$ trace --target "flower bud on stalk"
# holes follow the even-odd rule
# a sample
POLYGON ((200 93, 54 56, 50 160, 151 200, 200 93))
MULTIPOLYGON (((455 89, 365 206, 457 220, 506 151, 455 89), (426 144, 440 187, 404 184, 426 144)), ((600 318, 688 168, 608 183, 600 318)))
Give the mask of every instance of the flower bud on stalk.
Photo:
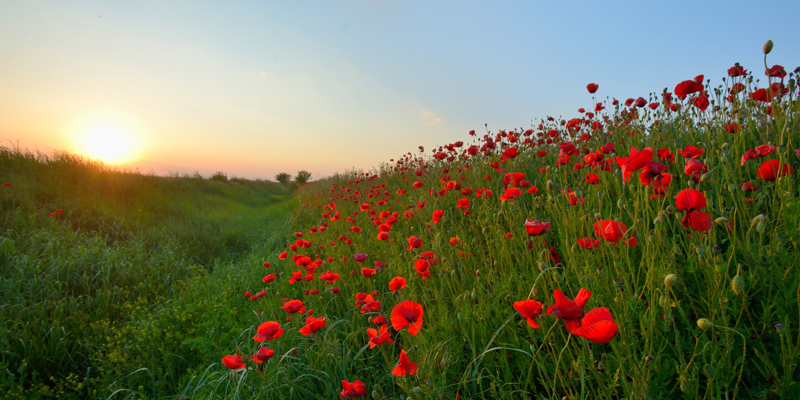
POLYGON ((674 274, 670 274, 665 277, 664 282, 665 286, 668 287, 672 287, 676 286, 678 282, 678 277, 674 274))
POLYGON ((737 296, 742 296, 743 292, 743 286, 744 284, 743 279, 740 275, 736 275, 733 279, 731 285, 732 289, 737 296))
POLYGON ((698 327, 704 331, 708 330, 713 328, 714 326, 713 322, 705 318, 701 318, 697 320, 697 323, 698 327))
POLYGON ((763 48, 763 51, 765 55, 769 54, 773 48, 773 42, 772 40, 768 40, 765 44, 763 48))

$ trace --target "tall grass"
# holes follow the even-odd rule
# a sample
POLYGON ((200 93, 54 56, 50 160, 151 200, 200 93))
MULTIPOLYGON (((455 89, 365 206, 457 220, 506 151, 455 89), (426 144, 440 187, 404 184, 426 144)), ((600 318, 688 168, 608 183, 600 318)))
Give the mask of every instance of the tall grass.
MULTIPOLYGON (((291 194, 286 187, 275 183, 239 180, 220 182, 201 179, 162 177, 112 170, 102 164, 65 153, 47 155, 0 147, 0 176, 5 184, 0 193, 0 368, 7 372, 0 382, 0 391, 8 391, 7 397, 53 396, 98 397, 115 381, 144 365, 161 377, 153 382, 160 392, 178 391, 181 375, 188 368, 207 363, 207 356, 183 354, 184 341, 199 325, 215 327, 204 316, 216 311, 214 302, 226 289, 217 285, 241 283, 242 276, 232 276, 231 263, 247 260, 254 251, 265 251, 271 232, 286 229, 280 204, 291 194)), ((225 331, 217 333, 216 338, 225 338, 225 331)))
MULTIPOLYGON (((193 395, 212 398, 335 398, 342 389, 341 380, 365 382, 371 398, 592 399, 684 398, 691 399, 794 398, 800 386, 796 360, 800 358, 800 199, 797 171, 776 180, 762 179, 757 170, 766 160, 778 160, 800 170, 800 104, 793 74, 784 79, 788 93, 767 103, 751 99, 759 84, 753 76, 726 78, 720 86, 702 85, 712 103, 704 112, 688 98, 672 111, 661 93, 651 93, 652 108, 606 102, 596 116, 578 115, 576 129, 566 130, 567 121, 549 119, 525 129, 493 132, 413 156, 408 156, 365 173, 345 173, 318 183, 306 193, 295 213, 292 227, 313 246, 289 251, 285 261, 269 255, 279 279, 266 285, 269 295, 255 301, 241 299, 241 306, 264 312, 239 323, 243 330, 229 353, 242 355, 247 368, 231 371, 217 361, 186 387, 193 395), (511 305, 528 298, 549 305, 557 288, 571 298, 583 287, 594 293, 585 308, 608 307, 620 332, 607 343, 598 344, 572 334, 555 316, 539 316, 540 329, 530 328, 511 305), (390 329, 394 342, 369 349, 367 331, 379 313, 388 318, 394 306, 408 298, 424 305, 424 324, 418 336, 390 329), (660 196, 639 180, 639 170, 625 183, 615 157, 628 157, 632 148, 653 147, 653 161, 663 162, 673 179, 660 196), (708 231, 695 231, 681 223, 686 213, 678 210, 675 195, 688 187, 702 191, 713 223, 708 231), (309 336, 298 334, 305 320, 280 308, 286 299, 301 299, 315 316, 326 316, 326 328, 309 336), (594 231, 595 222, 609 219, 626 223, 626 238, 637 238, 635 247, 603 240, 594 231), (498 198, 511 184, 503 178, 521 171, 540 191, 504 202, 498 198), (289 284, 290 273, 307 269, 291 258, 302 253, 320 262, 315 280, 289 284), (259 322, 278 321, 287 330, 275 341, 260 343, 252 340, 259 322), (677 153, 689 145, 705 150, 699 159, 708 169, 697 175, 684 173, 688 160, 677 153), (425 281, 413 268, 422 251, 433 251, 438 261, 425 281), (401 348, 420 368, 415 375, 392 376, 401 348), (617 150, 603 155, 611 164, 594 167, 583 157, 610 142, 617 150), (357 293, 374 293, 382 308, 364 313, 355 305, 357 293), (529 236, 523 227, 526 219, 552 222, 552 228, 540 237, 529 236), (744 152, 771 142, 776 152, 740 165, 744 152), (263 345, 276 351, 260 374, 250 358, 263 345), (326 269, 340 274, 337 295, 318 276, 326 269), (388 282, 397 275, 408 279, 407 288, 391 293, 388 282), (376 260, 387 264, 372 277, 361 276, 362 267, 373 267, 376 260), (577 238, 601 239, 599 249, 580 248, 577 238), (658 158, 658 149, 669 149, 675 156, 674 164, 658 158), (410 235, 424 240, 422 248, 406 250, 410 235), (388 240, 378 240, 379 224, 391 224, 388 240), (565 156, 558 145, 573 143, 579 154, 565 156), (742 83, 747 89, 727 100, 733 83, 742 83), (472 157, 463 151, 472 144, 485 149, 472 157), (469 200, 469 215, 456 205, 461 198, 469 200), (519 156, 503 158, 506 148, 518 148, 519 156), (593 186, 584 175, 595 172, 601 181, 593 186), (355 253, 367 253, 367 261, 359 264, 352 258, 355 253), (761 188, 748 193, 741 185, 748 182, 761 188), (434 209, 445 212, 440 222, 432 219, 434 209), (481 188, 490 189, 494 195, 475 197, 481 188)), ((251 290, 258 280, 241 288, 251 290)))

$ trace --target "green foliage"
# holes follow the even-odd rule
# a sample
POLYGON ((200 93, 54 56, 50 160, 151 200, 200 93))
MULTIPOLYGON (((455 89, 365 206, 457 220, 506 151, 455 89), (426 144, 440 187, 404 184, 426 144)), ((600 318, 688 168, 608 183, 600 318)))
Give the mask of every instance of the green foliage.
POLYGON ((282 173, 278 173, 275 177, 276 181, 283 184, 289 183, 291 180, 291 175, 285 172, 280 172, 282 173))
POLYGON ((118 380, 137 391, 139 386, 162 393, 178 393, 186 369, 207 363, 210 357, 183 342, 189 335, 202 336, 215 331, 204 350, 218 353, 218 344, 231 342, 230 321, 218 319, 220 306, 231 309, 229 302, 240 299, 244 279, 257 277, 240 271, 236 263, 255 262, 252 254, 271 251, 270 233, 288 229, 284 218, 289 190, 276 183, 240 180, 224 182, 183 178, 168 178, 120 172, 66 153, 48 156, 0 148, 0 176, 14 186, 0 187, 0 333, 0 370, 7 371, 0 383, 0 390, 9 398, 104 398, 119 387, 118 380), (143 373, 133 373, 142 366, 159 375, 155 382, 143 373))
POLYGON ((301 170, 300 172, 299 170, 295 178, 295 182, 302 185, 303 184, 307 183, 310 179, 311 177, 311 173, 305 170, 301 170))
POLYGON ((209 179, 213 181, 223 182, 227 182, 228 180, 227 174, 221 171, 216 171, 209 179))

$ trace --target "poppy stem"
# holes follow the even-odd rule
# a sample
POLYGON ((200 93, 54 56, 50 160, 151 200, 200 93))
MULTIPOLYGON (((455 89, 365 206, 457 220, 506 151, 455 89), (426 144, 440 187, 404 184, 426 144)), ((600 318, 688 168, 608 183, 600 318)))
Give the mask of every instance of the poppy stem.
MULTIPOLYGON (((569 333, 568 338, 568 339, 565 345, 562 349, 555 364, 556 372, 557 374, 558 367, 564 351, 565 351, 568 346, 572 336, 574 335, 570 334, 569 333)), ((556 381, 554 378, 553 383, 553 392, 555 395, 556 391, 556 381)))

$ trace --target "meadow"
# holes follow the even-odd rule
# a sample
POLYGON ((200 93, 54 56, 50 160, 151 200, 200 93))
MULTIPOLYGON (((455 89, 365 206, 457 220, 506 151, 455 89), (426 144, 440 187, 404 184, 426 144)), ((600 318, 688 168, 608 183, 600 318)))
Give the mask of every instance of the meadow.
POLYGON ((429 149, 421 147, 368 171, 344 172, 296 190, 285 202, 288 190, 276 184, 165 178, 113 172, 66 155, 44 160, 16 151, 4 151, 2 205, 2 365, 6 371, 6 397, 280 399, 372 398, 377 399, 767 399, 796 398, 800 383, 800 251, 800 104, 795 72, 767 62, 772 43, 765 47, 765 66, 732 66, 713 82, 702 75, 664 84, 672 89, 617 101, 602 84, 589 83, 582 95, 587 106, 568 118, 545 117, 528 127, 467 133, 463 140, 429 149))

